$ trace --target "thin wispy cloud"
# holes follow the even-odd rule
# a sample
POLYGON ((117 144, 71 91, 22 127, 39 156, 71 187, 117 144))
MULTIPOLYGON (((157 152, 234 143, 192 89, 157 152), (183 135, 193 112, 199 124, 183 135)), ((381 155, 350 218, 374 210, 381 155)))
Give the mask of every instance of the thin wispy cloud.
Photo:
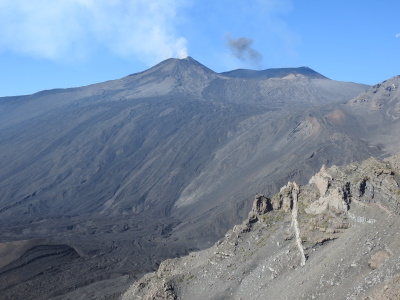
POLYGON ((86 58, 95 48, 100 47, 121 56, 127 57, 131 56, 151 64, 169 57, 187 57, 187 40, 176 33, 176 17, 178 13, 185 5, 185 0, 86 0, 37 0, 33 1, 19 0, 1 0, 0 5, 0 51, 10 51, 52 60, 70 60, 86 58))
POLYGON ((396 38, 400 38, 400 33, 398 33, 394 36, 396 36, 396 38))
POLYGON ((252 39, 246 37, 232 38, 231 36, 227 35, 226 37, 227 45, 231 52, 231 54, 240 60, 249 62, 255 65, 259 65, 261 63, 262 57, 261 53, 260 53, 252 47, 253 41, 252 39))

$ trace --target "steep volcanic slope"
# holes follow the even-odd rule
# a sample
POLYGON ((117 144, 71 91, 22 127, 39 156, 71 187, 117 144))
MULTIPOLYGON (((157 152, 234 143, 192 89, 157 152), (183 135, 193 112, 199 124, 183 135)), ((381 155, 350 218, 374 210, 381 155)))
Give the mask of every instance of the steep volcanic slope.
POLYGON ((257 117, 249 118, 241 123, 241 127, 235 138, 222 147, 203 171, 182 193, 175 205, 180 216, 188 214, 191 227, 198 223, 200 227, 208 227, 209 233, 225 226, 215 227, 215 223, 223 223, 234 215, 245 203, 241 205, 225 199, 245 198, 251 193, 251 189, 266 192, 275 191, 286 182, 294 179, 302 183, 322 164, 335 164, 342 165, 371 156, 394 153, 400 149, 400 141, 397 137, 400 131, 399 112, 397 108, 400 104, 400 96, 397 88, 400 84, 398 76, 372 87, 347 103, 332 104, 301 110, 291 110, 267 112, 257 117), (193 212, 205 213, 216 217, 211 224, 193 217, 193 212), (380 102, 380 108, 376 108, 375 102, 380 102), (212 202, 206 201, 213 198, 212 202))
POLYGON ((207 235, 213 234, 222 235, 222 231, 237 214, 249 209, 251 191, 257 190, 266 193, 275 191, 289 180, 296 180, 302 184, 320 165, 333 163, 342 165, 374 155, 380 155, 381 151, 372 144, 356 137, 347 135, 337 130, 328 123, 323 114, 314 110, 301 113, 286 114, 288 113, 271 112, 247 121, 243 130, 235 139, 229 142, 220 149, 206 167, 181 194, 173 210, 173 215, 185 221, 175 230, 186 232, 185 236, 188 240, 192 235, 188 228, 198 226, 197 233, 207 235), (233 199, 243 199, 244 201, 237 201, 233 199))
POLYGON ((185 257, 164 261, 157 272, 149 274, 131 287, 121 299, 345 299, 397 299, 400 295, 399 279, 400 275, 400 242, 398 229, 400 225, 400 153, 383 161, 373 158, 344 167, 323 168, 312 177, 309 184, 301 187, 291 181, 270 199, 258 194, 248 218, 240 225, 236 226, 212 247, 203 251, 192 253, 185 257))
MULTIPOLYGON (((384 153, 376 142, 346 131, 326 117, 334 100, 345 101, 364 91, 367 86, 309 77, 305 74, 289 74, 284 78, 256 79, 232 78, 212 71, 190 58, 182 60, 169 59, 146 71, 117 80, 80 88, 46 91, 28 96, 2 98, 0 102, 0 210, 1 242, 30 241, 45 238, 58 245, 65 245, 79 254, 61 262, 54 261, 47 271, 37 270, 30 264, 20 264, 19 273, 32 274, 3 287, 2 294, 12 298, 20 297, 49 298, 75 291, 74 296, 102 289, 106 298, 118 294, 129 281, 155 268, 161 259, 178 256, 215 241, 233 224, 242 220, 251 204, 251 197, 255 190, 275 191, 284 181, 309 177, 323 163, 342 163, 384 153)), ((0 276, 10 276, 10 270, 1 268, 0 276)))
POLYGON ((386 152, 392 152, 397 151, 400 144, 400 140, 395 137, 398 137, 400 122, 400 76, 397 76, 376 85, 366 92, 361 94, 348 103, 347 105, 343 106, 343 110, 351 114, 357 121, 364 130, 358 130, 359 137, 367 140, 373 140, 377 143, 381 143, 382 147, 386 147, 386 152))
MULTIPOLYGON (((284 117, 279 129, 291 130, 296 121, 293 117, 288 117, 294 111, 287 111, 287 106, 320 103, 324 95, 309 87, 309 77, 298 80, 274 80, 274 88, 262 87, 267 81, 247 81, 224 78, 208 69, 189 57, 184 60, 167 60, 147 71, 118 80, 76 89, 48 91, 25 97, 5 98, 0 107, 0 123, 2 141, 0 148, 2 155, 0 180, 3 187, 0 197, 0 211, 3 217, 19 214, 25 214, 24 218, 59 214, 78 215, 84 213, 138 213, 149 210, 157 216, 162 212, 169 216, 169 210, 181 193, 204 168, 219 148, 225 146, 228 141, 238 144, 238 138, 244 134, 242 128, 250 125, 256 127, 269 126, 284 117), (254 123, 257 118, 268 118, 267 125, 254 123), (223 87, 222 97, 214 87, 223 87), (268 93, 273 90, 280 90, 281 95, 268 93), (301 97, 310 101, 305 104, 301 97)), ((242 146, 240 152, 246 155, 247 149, 242 146)), ((346 90, 348 84, 343 82, 341 90, 346 90)), ((355 93, 351 87, 347 97, 355 93)))

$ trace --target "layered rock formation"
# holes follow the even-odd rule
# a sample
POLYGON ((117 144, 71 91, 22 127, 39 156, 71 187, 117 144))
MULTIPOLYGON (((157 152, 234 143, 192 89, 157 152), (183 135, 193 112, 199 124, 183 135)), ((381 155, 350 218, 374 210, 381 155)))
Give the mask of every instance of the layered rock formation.
POLYGON ((137 282, 123 295, 122 299, 303 299, 397 299, 400 292, 399 284, 400 270, 400 241, 398 229, 400 225, 400 153, 384 160, 372 158, 343 167, 323 168, 311 178, 309 184, 299 187, 296 183, 290 182, 271 198, 257 193, 249 217, 241 224, 237 225, 212 247, 185 257, 164 261, 156 272, 147 275, 137 282))

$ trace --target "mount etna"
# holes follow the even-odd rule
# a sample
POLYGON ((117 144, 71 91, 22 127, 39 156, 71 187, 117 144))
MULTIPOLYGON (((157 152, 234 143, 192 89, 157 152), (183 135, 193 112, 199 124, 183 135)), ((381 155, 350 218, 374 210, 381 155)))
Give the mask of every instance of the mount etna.
POLYGON ((48 90, 31 95, 0 98, 0 296, 5 299, 116 299, 146 273, 156 270, 163 259, 182 256, 190 252, 210 247, 232 227, 246 219, 251 208, 255 194, 273 195, 289 181, 303 185, 324 165, 343 165, 371 157, 383 158, 399 151, 400 113, 400 77, 395 77, 374 86, 331 80, 307 67, 262 70, 237 70, 218 74, 190 57, 184 59, 168 59, 148 70, 119 79, 77 88, 48 90))

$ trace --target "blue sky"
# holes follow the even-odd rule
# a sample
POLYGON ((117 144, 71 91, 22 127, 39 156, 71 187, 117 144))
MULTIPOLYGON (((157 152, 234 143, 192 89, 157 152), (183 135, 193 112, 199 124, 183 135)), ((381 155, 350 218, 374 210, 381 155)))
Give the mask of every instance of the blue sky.
POLYGON ((332 79, 374 84, 400 74, 400 1, 342 0, 329 1, 305 0, 0 0, 0 96, 28 94, 47 89, 73 87, 115 79, 144 70, 169 57, 183 57, 188 54, 206 66, 218 72, 241 68, 258 69, 307 66, 332 79))

